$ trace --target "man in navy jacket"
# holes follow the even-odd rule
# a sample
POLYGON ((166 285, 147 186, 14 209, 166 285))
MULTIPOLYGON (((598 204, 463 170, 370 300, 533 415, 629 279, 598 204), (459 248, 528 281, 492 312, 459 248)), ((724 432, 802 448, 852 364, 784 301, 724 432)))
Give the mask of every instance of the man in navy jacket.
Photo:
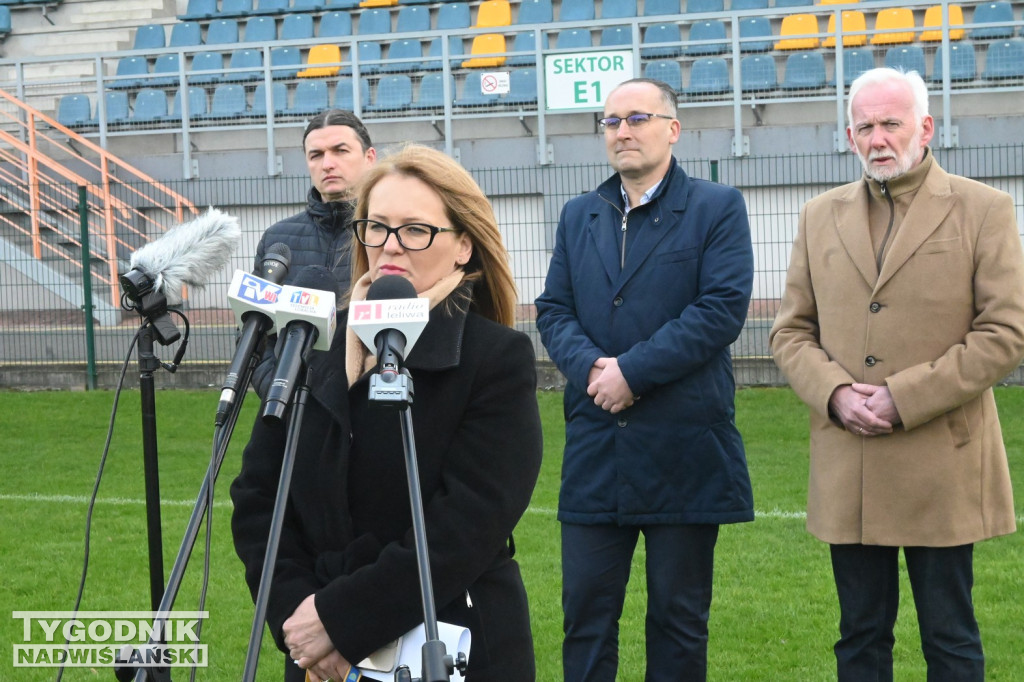
POLYGON ((570 200, 563 209, 544 292, 537 300, 537 324, 549 355, 567 379, 564 397, 566 436, 558 516, 562 526, 563 601, 564 617, 563 667, 565 681, 613 682, 617 666, 618 624, 638 533, 644 532, 647 558, 647 680, 705 680, 714 547, 720 524, 753 520, 753 500, 742 440, 734 421, 734 381, 729 348, 745 322, 753 278, 753 257, 745 203, 736 189, 688 177, 671 154, 680 133, 675 92, 661 81, 634 79, 620 85, 607 96, 602 123, 609 161, 617 173, 591 193, 570 200))

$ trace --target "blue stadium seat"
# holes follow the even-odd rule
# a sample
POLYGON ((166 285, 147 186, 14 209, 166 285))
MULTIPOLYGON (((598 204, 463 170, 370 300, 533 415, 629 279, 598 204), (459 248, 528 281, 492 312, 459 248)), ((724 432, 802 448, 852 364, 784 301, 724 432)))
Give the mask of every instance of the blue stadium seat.
POLYGON ((528 31, 516 34, 511 46, 508 48, 510 53, 521 53, 508 56, 505 63, 508 66, 528 66, 536 64, 535 51, 535 31, 528 31))
MULTIPOLYGON (((433 73, 422 76, 417 93, 411 105, 411 109, 443 109, 445 105, 444 92, 444 73, 433 73)), ((453 98, 456 92, 453 78, 449 73, 448 80, 450 93, 453 98)))
MULTIPOLYGON (((208 111, 208 93, 203 87, 193 86, 188 88, 188 97, 187 102, 189 119, 200 118, 206 115, 208 111)), ((181 121, 184 115, 181 91, 179 90, 175 92, 171 109, 168 120, 173 121, 181 121)))
POLYGON ((239 82, 259 80, 263 78, 263 54, 261 49, 239 49, 232 52, 228 66, 228 71, 220 78, 220 82, 239 82))
POLYGON ((5 37, 11 33, 13 29, 10 8, 4 6, 0 8, 0 38, 5 37))
POLYGON ((819 51, 803 51, 791 54, 787 58, 784 77, 781 86, 782 90, 802 90, 823 88, 826 84, 826 73, 824 55, 819 51))
POLYGON ((278 39, 277 32, 277 23, 275 18, 268 16, 253 16, 246 20, 241 40, 242 42, 255 43, 273 42, 278 39))
POLYGON ((753 54, 742 57, 740 65, 741 77, 741 92, 764 92, 773 90, 777 88, 777 72, 774 57, 770 55, 753 54))
MULTIPOLYGON (((128 122, 130 118, 130 109, 128 95, 127 91, 106 91, 104 98, 105 116, 107 125, 120 125, 128 122)), ((100 113, 98 109, 96 113, 97 123, 99 123, 100 113)))
POLYGON ((292 105, 282 112, 287 115, 314 115, 328 108, 329 98, 328 86, 326 81, 320 79, 300 80, 296 85, 292 105))
MULTIPOLYGON (((431 59, 424 62, 422 68, 425 70, 441 70, 443 67, 442 63, 443 57, 441 37, 432 39, 428 47, 428 55, 431 59)), ((461 56, 464 55, 464 43, 461 36, 449 36, 448 50, 449 52, 449 58, 453 68, 462 62, 461 56)))
POLYGON ((367 35, 388 34, 391 32, 391 16, 389 8, 370 8, 362 11, 358 16, 357 34, 363 36, 367 35))
POLYGON ((693 14, 715 12, 719 12, 724 11, 724 0, 686 0, 686 13, 693 14))
POLYGON ((589 29, 563 29, 558 32, 556 39, 555 48, 561 50, 566 50, 578 48, 586 48, 592 46, 592 39, 589 29))
POLYGON ((395 31, 398 33, 409 32, 425 32, 431 30, 430 11, 428 7, 417 5, 405 5, 399 9, 396 21, 396 27, 395 31))
MULTIPOLYGON (((971 24, 981 24, 1003 22, 1014 22, 1013 8, 1010 2, 1006 0, 999 0, 975 6, 971 24)), ((1012 25, 1005 26, 991 26, 972 29, 969 34, 972 40, 988 40, 1009 38, 1013 37, 1014 29, 1012 25)))
POLYGON ((210 22, 207 26, 207 32, 204 44, 209 45, 223 45, 235 43, 239 42, 239 32, 237 19, 218 19, 210 22))
POLYGON ((149 67, 148 60, 144 57, 123 57, 118 60, 115 74, 107 84, 108 87, 118 89, 130 89, 142 87, 148 83, 149 67))
POLYGON ((558 21, 564 22, 575 21, 589 21, 595 19, 595 11, 594 0, 561 0, 558 21))
POLYGON ((363 107, 363 112, 395 112, 407 109, 412 104, 412 80, 407 74, 393 74, 381 78, 377 83, 376 94, 373 102, 363 107))
MULTIPOLYGON (((955 82, 975 80, 977 74, 976 55, 973 42, 949 42, 950 80, 955 82)), ((942 50, 940 49, 934 54, 934 59, 931 80, 935 82, 942 82, 944 73, 943 67, 942 50)))
POLYGON ((682 89, 682 93, 691 96, 697 96, 719 94, 730 92, 731 88, 730 84, 729 69, 726 59, 721 57, 712 57, 694 61, 690 70, 689 84, 682 89))
POLYGON ((422 69, 422 62, 423 54, 421 41, 417 39, 406 39, 393 41, 388 47, 387 60, 380 67, 381 73, 397 73, 418 71, 422 69))
POLYGON ((201 24, 195 21, 185 21, 176 23, 172 27, 168 47, 188 47, 201 45, 202 41, 201 24))
MULTIPOLYGON (((274 116, 282 115, 287 106, 287 86, 281 82, 274 82, 269 92, 271 97, 272 105, 270 111, 272 111, 274 116)), ((268 112, 267 101, 267 89, 265 83, 259 83, 256 87, 253 94, 253 100, 248 112, 251 115, 259 117, 266 117, 268 112)))
POLYGON ((209 111, 204 115, 194 117, 205 119, 233 119, 246 116, 248 108, 244 86, 234 83, 222 83, 215 86, 209 111))
POLYGON ((691 24, 689 38, 692 43, 687 46, 685 53, 691 56, 705 56, 721 54, 728 50, 727 37, 725 23, 720 20, 709 20, 691 24), (703 42, 705 41, 717 41, 715 42, 703 42))
MULTIPOLYGON (((375 74, 379 72, 382 64, 382 49, 380 43, 372 41, 361 41, 356 44, 356 55, 349 57, 359 63, 360 74, 365 75, 375 74)), ((340 69, 341 75, 351 75, 354 71, 352 66, 345 66, 340 69)))
POLYGON ((312 14, 304 13, 292 13, 284 16, 280 29, 280 38, 282 41, 293 40, 305 40, 312 39, 314 35, 314 22, 312 14))
POLYGON ((630 46, 632 43, 632 29, 627 26, 612 26, 603 28, 601 32, 599 44, 604 47, 613 46, 630 46))
POLYGON ((298 73, 303 67, 301 49, 297 47, 285 46, 271 48, 270 55, 271 77, 274 79, 287 79, 296 78, 298 73))
MULTIPOLYGON (((352 78, 348 77, 343 77, 338 79, 335 91, 335 95, 333 104, 334 108, 352 111, 356 111, 356 106, 353 88, 352 78)), ((364 109, 370 102, 370 88, 368 78, 360 78, 359 100, 359 105, 360 109, 364 109)))
POLYGON ((166 93, 162 90, 153 88, 144 88, 137 93, 134 102, 131 119, 131 123, 146 123, 161 122, 167 119, 168 110, 166 93))
POLYGON ((508 104, 536 104, 538 101, 537 78, 537 71, 533 68, 523 68, 514 70, 510 73, 510 91, 504 97, 504 102, 508 104))
POLYGON ((478 71, 473 71, 466 74, 464 78, 461 90, 461 95, 452 103, 457 107, 467 107, 488 106, 499 102, 499 95, 495 94, 486 94, 481 91, 481 73, 478 71))
POLYGON ((184 21, 190 21, 216 18, 218 13, 217 0, 188 0, 186 11, 183 15, 178 15, 178 19, 184 21))
POLYGON ((148 80, 149 87, 165 87, 175 85, 180 82, 180 57, 178 53, 166 53, 158 56, 154 65, 153 70, 154 77, 148 80))
MULTIPOLYGON (((845 49, 843 51, 844 86, 848 87, 856 77, 868 70, 875 68, 875 56, 872 48, 868 47, 845 49)), ((836 86, 836 81, 835 74, 827 83, 831 86, 836 86)))
POLYGON ((224 58, 223 53, 216 51, 204 51, 194 55, 189 70, 188 81, 192 84, 211 84, 219 81, 223 71, 224 65, 224 58))
POLYGON ((56 119, 58 123, 71 128, 93 125, 92 106, 89 96, 82 94, 70 94, 59 97, 56 119))
POLYGON ((360 0, 327 0, 327 10, 343 10, 354 9, 360 6, 360 0))
POLYGON ((601 14, 601 19, 622 18, 631 18, 637 16, 637 5, 636 0, 603 0, 601 14))
POLYGON ((217 16, 224 17, 239 17, 248 16, 253 13, 253 0, 221 0, 221 6, 217 16))
POLYGON ((274 15, 285 14, 290 11, 289 4, 289 0, 257 0, 253 12, 256 14, 267 14, 274 15))
POLYGON ((327 6, 326 0, 293 0, 291 8, 292 13, 307 12, 316 12, 323 11, 327 6))
POLYGON ((332 11, 322 15, 318 26, 317 35, 321 39, 329 37, 346 37, 352 35, 352 24, 351 17, 348 12, 338 11, 332 11))
POLYGON ((522 0, 519 4, 518 14, 516 23, 521 24, 544 24, 553 22, 553 9, 551 0, 522 0))
POLYGON ((682 80, 682 71, 680 63, 674 60, 657 60, 645 64, 643 72, 644 77, 659 80, 668 84, 678 93, 683 91, 682 80))
POLYGON ((465 2, 448 2, 441 5, 438 11, 436 25, 437 30, 450 30, 454 29, 467 28, 471 25, 471 21, 469 4, 465 2))
POLYGON ((676 15, 681 13, 680 8, 680 0, 644 0, 644 5, 643 16, 647 17, 649 16, 676 15))
POLYGON ((135 32, 132 49, 136 50, 164 48, 166 38, 163 24, 146 24, 138 27, 135 32))
POLYGON ((985 67, 981 77, 988 80, 1015 78, 1024 78, 1024 37, 990 43, 986 49, 985 67))
POLYGON ((680 26, 676 23, 661 23, 649 26, 644 33, 641 44, 670 43, 674 44, 652 47, 641 47, 641 58, 648 59, 678 57, 683 53, 680 45, 681 39, 680 26))
POLYGON ((767 9, 769 5, 768 0, 731 0, 730 5, 730 9, 734 11, 747 11, 767 9))
POLYGON ((774 0, 774 7, 781 8, 795 7, 810 6, 814 4, 814 0, 774 0))
POLYGON ((770 51, 773 47, 774 38, 770 19, 765 16, 753 16, 749 17, 742 17, 739 22, 740 51, 745 53, 752 52, 763 52, 770 51))
POLYGON ((885 52, 884 65, 891 68, 901 69, 904 71, 916 71, 922 78, 926 78, 926 64, 923 49, 917 45, 900 45, 891 47, 885 52))

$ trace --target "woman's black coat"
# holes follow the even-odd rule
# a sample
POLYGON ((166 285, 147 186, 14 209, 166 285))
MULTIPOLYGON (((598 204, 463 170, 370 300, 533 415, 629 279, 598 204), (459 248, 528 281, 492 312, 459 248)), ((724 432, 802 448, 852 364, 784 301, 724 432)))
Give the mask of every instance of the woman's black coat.
MULTIPOLYGON (((438 619, 471 628, 470 680, 533 680, 534 661, 526 595, 516 562, 512 560, 507 541, 530 500, 539 470, 542 447, 533 346, 527 336, 472 313, 442 313, 450 299, 434 308, 429 323, 407 358, 415 389, 412 412, 438 619)), ((400 424, 400 412, 368 405, 368 373, 348 388, 345 370, 345 328, 341 324, 331 349, 311 358, 310 396, 305 411, 267 614, 269 629, 283 651, 282 624, 308 595, 315 593, 316 609, 338 651, 353 664, 423 621, 400 424)), ((245 565, 247 582, 254 597, 257 593, 286 437, 286 425, 268 426, 257 420, 243 456, 242 470, 230 488, 234 506, 232 527, 236 550, 245 565)))

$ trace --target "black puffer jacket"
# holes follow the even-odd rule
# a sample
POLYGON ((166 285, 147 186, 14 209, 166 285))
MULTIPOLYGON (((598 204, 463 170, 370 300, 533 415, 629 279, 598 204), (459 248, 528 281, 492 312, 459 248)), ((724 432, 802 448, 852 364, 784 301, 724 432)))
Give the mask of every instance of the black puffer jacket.
MULTIPOLYGON (((278 243, 286 244, 291 251, 291 261, 284 284, 292 283, 304 267, 312 265, 326 266, 332 270, 339 283, 338 296, 348 290, 350 275, 350 258, 351 232, 349 228, 355 206, 349 201, 324 202, 317 188, 310 188, 307 198, 307 205, 304 211, 274 224, 267 229, 258 243, 253 272, 262 277, 261 265, 269 247, 278 243)), ((273 377, 277 359, 274 354, 276 336, 268 336, 261 358, 252 374, 252 385, 261 399, 265 396, 273 377)))

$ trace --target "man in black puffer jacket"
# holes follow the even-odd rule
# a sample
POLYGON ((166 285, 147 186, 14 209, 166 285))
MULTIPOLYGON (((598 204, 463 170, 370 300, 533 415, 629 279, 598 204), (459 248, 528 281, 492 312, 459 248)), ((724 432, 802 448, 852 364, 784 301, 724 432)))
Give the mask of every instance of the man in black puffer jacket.
MULTIPOLYGON (((353 211, 351 200, 352 190, 365 171, 376 162, 376 153, 364 124, 351 111, 330 109, 312 118, 304 131, 303 146, 312 184, 307 196, 307 205, 304 211, 274 224, 266 230, 257 246, 253 273, 262 276, 262 264, 267 248, 278 243, 286 244, 292 250, 289 271, 284 283, 290 283, 303 268, 310 265, 326 266, 332 270, 343 291, 349 286, 349 250, 351 239, 350 223, 353 211)), ((261 398, 265 397, 276 367, 274 348, 276 337, 270 336, 266 341, 261 360, 253 371, 252 385, 261 398)))

